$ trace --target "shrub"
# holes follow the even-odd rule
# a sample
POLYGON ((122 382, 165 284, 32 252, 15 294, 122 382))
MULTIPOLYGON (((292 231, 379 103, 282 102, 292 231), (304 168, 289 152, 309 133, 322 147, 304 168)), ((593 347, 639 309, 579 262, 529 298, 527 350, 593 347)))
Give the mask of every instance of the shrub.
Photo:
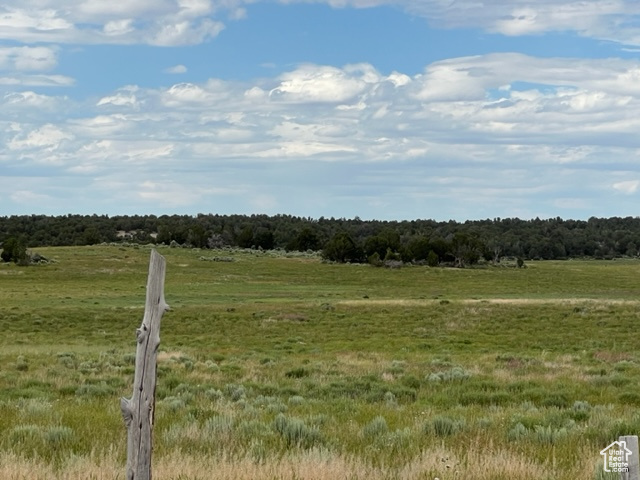
POLYGON ((362 432, 365 438, 374 438, 387 433, 388 431, 388 426, 384 417, 378 416, 372 420, 363 428, 362 432))
POLYGON ((223 398, 223 393, 218 389, 212 388, 205 391, 205 396, 209 399, 215 401, 217 401, 223 398))
POLYGON ((387 391, 384 395, 384 400, 386 405, 390 407, 396 407, 397 405, 397 401, 396 397, 393 392, 389 391, 387 391))
POLYGON ((63 426, 56 426, 51 428, 45 433, 44 437, 45 441, 53 448, 58 448, 63 445, 69 442, 73 437, 73 431, 71 428, 63 426))
POLYGON ((579 421, 588 419, 591 410, 591 406, 588 402, 584 401, 575 401, 572 408, 572 412, 571 416, 574 420, 579 421))
POLYGON ((105 382, 102 382, 98 384, 84 384, 77 388, 75 392, 76 396, 99 397, 103 397, 115 394, 113 388, 109 387, 105 382))
POLYGON ((556 393, 558 394, 553 394, 549 396, 543 400, 542 405, 546 407, 555 407, 563 409, 569 407, 569 400, 565 394, 561 393, 556 393))
POLYGON ((2 251, 0 254, 0 258, 5 262, 11 262, 23 265, 29 263, 29 257, 24 242, 14 237, 8 237, 2 245, 2 251))
POLYGON ((213 436, 217 437, 225 435, 229 435, 233 430, 234 424, 234 420, 232 417, 225 415, 215 415, 207 420, 204 425, 203 429, 207 436, 213 436))
POLYGON ((383 263, 378 252, 375 252, 367 258, 369 264, 376 267, 382 267, 383 263))
POLYGON ((448 436, 456 433, 463 430, 466 424, 463 419, 455 420, 449 417, 443 416, 437 416, 432 420, 431 424, 433 432, 438 436, 448 436))
POLYGON ((510 430, 508 434, 508 438, 510 441, 519 440, 525 437, 529 434, 529 430, 523 424, 519 422, 510 430))
POLYGON ((568 433, 566 428, 556 429, 550 426, 545 427, 540 425, 536 425, 535 430, 535 436, 537 441, 542 444, 547 445, 554 445, 567 436, 568 433))
POLYGON ((20 371, 27 371, 29 368, 28 362, 24 356, 20 355, 17 359, 15 365, 17 370, 20 371))
POLYGON ((305 367, 301 367, 285 372, 285 376, 289 378, 301 378, 309 376, 310 374, 309 370, 304 368, 305 367))
POLYGON ((303 420, 295 418, 289 418, 281 413, 276 416, 273 425, 274 430, 281 435, 288 447, 311 448, 322 443, 322 437, 318 428, 314 426, 312 427, 307 426, 303 420))
POLYGON ((24 445, 25 444, 32 444, 37 443, 41 440, 43 432, 39 426, 30 424, 31 425, 19 425, 13 428, 9 433, 9 438, 12 443, 24 445))
POLYGON ((225 387, 225 391, 232 401, 236 402, 240 400, 245 398, 246 395, 246 391, 244 387, 245 386, 233 384, 227 384, 225 387))
POLYGON ((303 397, 298 395, 296 395, 289 397, 288 402, 291 405, 295 406, 302 405, 304 402, 305 401, 303 397))
POLYGON ((471 373, 459 366, 455 366, 449 370, 432 373, 427 376, 426 379, 429 382, 453 382, 457 381, 459 382, 467 380, 471 377, 471 373))

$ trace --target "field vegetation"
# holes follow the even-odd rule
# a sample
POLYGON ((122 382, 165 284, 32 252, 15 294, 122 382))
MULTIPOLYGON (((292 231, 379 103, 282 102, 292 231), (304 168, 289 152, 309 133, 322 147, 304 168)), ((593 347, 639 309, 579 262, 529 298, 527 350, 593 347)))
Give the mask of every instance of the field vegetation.
MULTIPOLYGON (((163 247, 158 251, 167 258, 166 298, 171 307, 161 326, 153 465, 155 479, 187 480, 204 479, 407 479, 547 480, 606 479, 598 452, 622 434, 640 433, 640 339, 635 331, 640 323, 640 262, 636 260, 580 260, 527 262, 525 269, 507 265, 461 269, 414 266, 393 269, 325 262, 311 254, 248 250, 205 250, 163 247)), ((38 248, 51 263, 34 266, 0 264, 0 479, 124 479, 126 434, 119 410, 119 397, 131 395, 135 350, 135 332, 143 315, 149 248, 131 245, 38 248)))

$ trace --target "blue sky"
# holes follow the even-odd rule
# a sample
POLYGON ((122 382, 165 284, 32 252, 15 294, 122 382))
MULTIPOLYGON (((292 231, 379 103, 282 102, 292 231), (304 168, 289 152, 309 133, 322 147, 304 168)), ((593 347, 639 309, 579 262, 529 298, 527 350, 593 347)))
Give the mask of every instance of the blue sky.
POLYGON ((315 217, 460 220, 505 217, 577 218, 640 215, 640 1, 493 0, 318 0, 314 1, 180 0, 133 0, 125 3, 96 0, 7 0, 0 7, 0 214, 66 214, 279 213, 315 217))

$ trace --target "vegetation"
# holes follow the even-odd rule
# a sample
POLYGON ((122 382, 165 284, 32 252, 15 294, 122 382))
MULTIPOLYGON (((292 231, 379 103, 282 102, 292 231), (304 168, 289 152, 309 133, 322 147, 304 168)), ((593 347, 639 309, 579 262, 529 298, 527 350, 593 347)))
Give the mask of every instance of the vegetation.
MULTIPOLYGON (((530 262, 522 269, 493 266, 463 270, 416 266, 399 269, 382 269, 359 265, 324 263, 316 254, 232 249, 208 251, 165 247, 159 251, 167 258, 166 298, 172 309, 163 318, 159 359, 153 478, 179 480, 231 479, 407 479, 545 480, 605 479, 598 452, 621 434, 639 434, 640 339, 633 333, 639 318, 638 260, 530 262)), ((53 479, 124 478, 126 432, 119 412, 119 397, 131 395, 136 332, 143 311, 149 254, 147 247, 122 246, 41 248, 51 263, 25 269, 8 262, 0 268, 0 479, 53 479)))
POLYGON ((22 264, 30 263, 28 261, 27 249, 23 242, 14 237, 9 237, 2 243, 2 251, 0 254, 0 258, 5 262, 12 262, 22 264))
POLYGON ((543 220, 495 219, 462 222, 438 222, 430 220, 393 221, 323 218, 316 219, 295 217, 288 215, 226 215, 200 214, 194 217, 185 215, 163 216, 93 216, 71 215, 52 217, 38 215, 0 217, 0 243, 16 239, 27 247, 89 245, 116 242, 152 243, 214 249, 228 247, 263 249, 281 249, 289 251, 323 251, 326 259, 339 262, 402 261, 406 263, 445 264, 461 267, 484 261, 498 263, 504 258, 539 259, 595 258, 604 259, 638 256, 640 245, 640 217, 579 220, 547 219, 543 220))

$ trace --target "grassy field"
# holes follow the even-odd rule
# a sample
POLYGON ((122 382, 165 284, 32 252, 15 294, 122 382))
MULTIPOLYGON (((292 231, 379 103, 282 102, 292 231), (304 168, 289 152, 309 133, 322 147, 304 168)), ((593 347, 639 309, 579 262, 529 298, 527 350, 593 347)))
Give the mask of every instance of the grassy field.
MULTIPOLYGON (((367 266, 324 264, 314 256, 242 251, 207 251, 161 248, 168 262, 165 293, 172 310, 163 317, 154 439, 154 478, 162 480, 393 479, 561 480, 618 478, 604 475, 598 452, 622 434, 640 434, 640 336, 640 261, 529 262, 526 269, 491 266, 464 270, 421 267, 386 269, 367 266)), ((37 249, 55 263, 30 267, 0 265, 0 479, 124 479, 126 431, 119 410, 119 397, 131 395, 136 329, 140 324, 144 307, 149 248, 128 246, 37 249)))

